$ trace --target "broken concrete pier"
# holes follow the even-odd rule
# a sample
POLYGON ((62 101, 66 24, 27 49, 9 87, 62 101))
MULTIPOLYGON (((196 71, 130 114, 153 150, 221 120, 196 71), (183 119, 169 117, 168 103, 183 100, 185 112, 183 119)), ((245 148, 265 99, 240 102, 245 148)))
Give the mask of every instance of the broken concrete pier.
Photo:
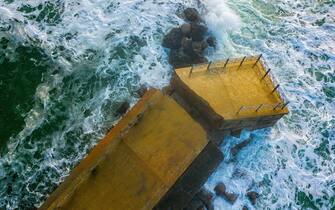
POLYGON ((235 134, 244 129, 256 129, 271 126, 284 115, 288 113, 287 103, 258 56, 238 59, 232 59, 176 69, 170 86, 163 91, 153 89, 147 90, 139 101, 129 110, 124 114, 122 118, 73 170, 65 180, 47 199, 40 209, 79 209, 156 210, 181 210, 189 203, 221 162, 224 156, 218 147, 224 134, 235 134))

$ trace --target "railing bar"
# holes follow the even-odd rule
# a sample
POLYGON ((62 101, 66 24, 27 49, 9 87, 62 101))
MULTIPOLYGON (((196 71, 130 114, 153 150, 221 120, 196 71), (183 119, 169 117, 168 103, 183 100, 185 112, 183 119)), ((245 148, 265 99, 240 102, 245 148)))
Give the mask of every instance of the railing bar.
POLYGON ((191 68, 189 74, 189 76, 190 78, 193 70, 193 66, 194 67, 192 63, 191 68))
POLYGON ((263 105, 264 104, 260 104, 255 111, 258 112, 258 111, 263 105))
POLYGON ((282 103, 280 102, 272 109, 274 110, 278 108, 282 103))
POLYGON ((245 58, 244 56, 238 68, 239 70, 245 60, 246 59, 246 55, 245 58))
POLYGON ((245 107, 243 106, 242 105, 236 114, 239 114, 242 109, 245 107))
POLYGON ((289 101, 287 101, 282 107, 282 111, 289 103, 289 101))
POLYGON ((252 67, 253 69, 255 67, 261 58, 262 56, 262 54, 260 54, 255 63, 252 67))
POLYGON ((277 84, 279 85, 275 85, 277 86, 272 90, 270 94, 271 94, 276 91, 279 87, 281 85, 277 84))
POLYGON ((210 67, 212 63, 212 62, 211 60, 208 64, 207 69, 208 72, 210 68, 210 67))
POLYGON ((271 70, 270 68, 268 71, 267 69, 267 71, 263 77, 262 77, 260 81, 261 81, 268 75, 271 70))
POLYGON ((225 69, 229 61, 229 58, 228 58, 225 63, 223 69, 225 69))

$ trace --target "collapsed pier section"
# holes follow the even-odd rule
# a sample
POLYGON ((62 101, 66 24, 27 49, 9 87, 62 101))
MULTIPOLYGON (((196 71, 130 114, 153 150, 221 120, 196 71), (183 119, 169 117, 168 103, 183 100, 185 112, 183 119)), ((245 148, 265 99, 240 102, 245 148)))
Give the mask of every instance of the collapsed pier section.
POLYGON ((251 56, 235 59, 230 59, 182 68, 176 70, 172 82, 172 87, 180 97, 184 99, 189 106, 197 110, 210 126, 226 132, 226 134, 238 134, 243 129, 253 130, 272 126, 284 115, 288 113, 287 101, 280 90, 279 84, 276 84, 270 73, 270 70, 266 68, 260 56, 251 56))

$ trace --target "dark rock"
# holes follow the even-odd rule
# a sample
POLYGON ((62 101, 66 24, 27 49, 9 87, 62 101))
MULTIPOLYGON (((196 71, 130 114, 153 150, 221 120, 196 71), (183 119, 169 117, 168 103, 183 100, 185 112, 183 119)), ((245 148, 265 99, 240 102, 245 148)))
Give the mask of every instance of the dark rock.
POLYGON ((208 45, 205 41, 201 41, 199 42, 192 42, 192 49, 195 54, 200 57, 204 56, 203 55, 204 50, 208 47, 208 45))
POLYGON ((226 189, 226 187, 224 183, 220 182, 215 186, 214 190, 216 194, 216 195, 221 196, 225 193, 226 189))
POLYGON ((243 206, 242 210, 248 210, 248 207, 244 206, 243 206))
POLYGON ((181 47, 181 41, 183 37, 183 36, 182 32, 180 28, 173 28, 168 34, 167 33, 163 39, 163 41, 162 45, 167 48, 173 49, 177 49, 181 47))
POLYGON ((238 195, 233 193, 225 192, 223 196, 226 200, 232 204, 235 203, 236 199, 237 201, 238 195))
POLYGON ((182 40, 182 47, 185 53, 189 55, 191 55, 195 52, 193 52, 192 43, 192 39, 187 37, 184 37, 182 40))
POLYGON ((251 191, 247 193, 247 196, 253 205, 257 204, 256 203, 256 201, 259 196, 259 194, 257 192, 251 191))
POLYGON ((118 115, 122 115, 126 113, 130 106, 128 102, 126 101, 122 103, 120 107, 116 110, 116 114, 118 115))
POLYGON ((209 37, 208 37, 206 41, 210 47, 216 47, 216 41, 215 37, 211 36, 209 37))
POLYGON ((195 195, 205 204, 205 205, 207 209, 208 210, 214 210, 214 207, 212 201, 213 203, 213 194, 207 190, 203 188, 195 195))
POLYGON ((181 26, 180 28, 184 36, 189 36, 191 32, 191 24, 187 23, 186 23, 182 25, 181 26))
POLYGON ((200 41, 204 40, 205 37, 207 33, 207 29, 208 30, 206 26, 196 23, 191 23, 191 33, 190 35, 193 41, 200 41))
POLYGON ((200 15, 196 9, 194 8, 186 8, 184 11, 185 18, 189 21, 194 22, 200 21, 200 15))
POLYGON ((169 58, 169 63, 175 67, 173 68, 178 68, 185 67, 189 66, 193 64, 207 63, 209 61, 203 56, 199 56, 193 53, 191 55, 188 53, 182 48, 178 49, 173 49, 170 51, 169 58))
POLYGON ((226 187, 224 183, 220 182, 215 186, 214 190, 217 196, 220 196, 224 198, 229 202, 233 204, 237 199, 238 197, 238 195, 233 193, 230 193, 226 191, 226 187))
POLYGON ((231 149, 231 152, 232 156, 236 156, 238 152, 249 144, 252 140, 252 138, 249 138, 236 145, 231 149))
POLYGON ((174 68, 178 68, 183 67, 190 66, 192 62, 192 58, 188 55, 186 54, 182 48, 178 49, 173 49, 170 51, 169 58, 169 62, 174 68))

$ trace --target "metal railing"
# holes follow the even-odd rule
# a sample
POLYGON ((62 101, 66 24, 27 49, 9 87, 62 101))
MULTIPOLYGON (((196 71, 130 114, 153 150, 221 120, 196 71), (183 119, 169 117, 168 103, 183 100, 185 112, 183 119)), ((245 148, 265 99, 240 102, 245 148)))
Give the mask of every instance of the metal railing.
POLYGON ((248 106, 241 106, 237 112, 236 111, 236 115, 240 114, 242 112, 247 111, 258 112, 262 110, 263 112, 264 110, 271 111, 282 110, 290 103, 288 102, 278 102, 280 103, 270 104, 263 104, 248 106))
POLYGON ((248 110, 252 110, 256 112, 267 109, 267 110, 271 109, 274 111, 284 109, 289 103, 286 96, 279 83, 272 74, 271 69, 267 68, 266 63, 261 59, 263 54, 261 54, 257 56, 246 56, 242 58, 227 58, 226 60, 216 61, 210 61, 207 63, 199 64, 195 65, 191 65, 189 75, 191 77, 194 70, 197 69, 202 69, 206 68, 206 73, 221 73, 227 70, 228 65, 229 67, 237 65, 236 70, 239 70, 244 64, 248 62, 250 66, 250 61, 255 61, 252 66, 253 70, 257 65, 259 63, 265 68, 266 72, 260 71, 260 67, 258 71, 256 71, 260 78, 260 80, 272 91, 268 94, 273 94, 282 102, 274 104, 261 104, 249 106, 241 106, 236 113, 237 114, 248 110))

